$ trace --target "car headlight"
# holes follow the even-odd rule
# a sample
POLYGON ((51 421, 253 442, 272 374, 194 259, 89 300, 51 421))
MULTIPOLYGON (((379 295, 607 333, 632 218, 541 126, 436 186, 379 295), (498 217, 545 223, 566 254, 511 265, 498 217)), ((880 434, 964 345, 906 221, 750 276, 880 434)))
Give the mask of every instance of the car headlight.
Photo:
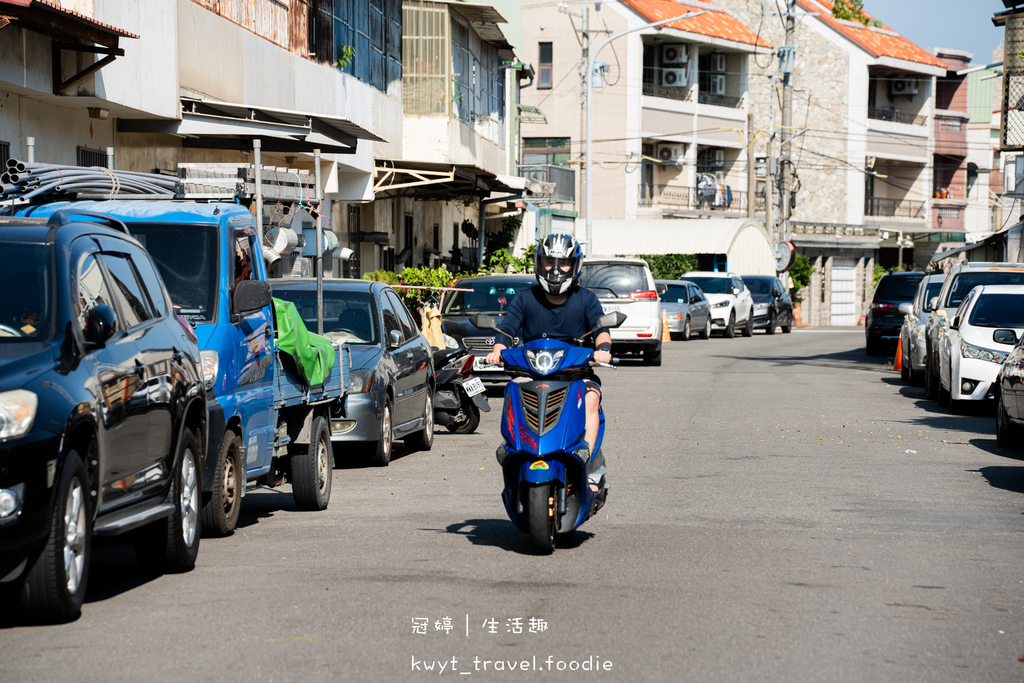
POLYGON ((200 355, 204 384, 207 390, 212 389, 216 381, 219 368, 219 358, 218 353, 214 350, 201 350, 200 355))
POLYGON ((725 308, 729 306, 731 302, 727 300, 726 301, 722 301, 717 303, 712 304, 711 308, 719 309, 720 308, 725 308))
POLYGON ((363 368, 350 371, 349 376, 349 381, 346 390, 348 394, 356 394, 365 393, 369 391, 372 382, 373 372, 373 368, 363 368))
POLYGON ((754 310, 760 312, 767 312, 768 308, 769 308, 769 304, 765 303, 758 303, 754 305, 754 310))
POLYGON ((558 365, 564 354, 564 350, 543 350, 531 349, 525 351, 527 359, 533 370, 541 374, 546 374, 554 370, 558 365))
POLYGON ((961 354, 964 358, 975 359, 1001 364, 1006 360, 1008 353, 984 348, 972 345, 961 341, 961 354))
POLYGON ((36 394, 30 391, 21 389, 0 393, 0 440, 4 440, 23 436, 31 429, 36 413, 38 402, 36 394))

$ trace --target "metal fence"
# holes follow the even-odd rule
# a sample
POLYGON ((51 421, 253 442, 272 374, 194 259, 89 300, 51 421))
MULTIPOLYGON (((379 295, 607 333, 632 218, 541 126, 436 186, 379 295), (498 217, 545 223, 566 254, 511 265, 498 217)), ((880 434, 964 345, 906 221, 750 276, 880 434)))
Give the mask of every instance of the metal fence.
POLYGON ((868 107, 868 118, 878 120, 890 121, 900 123, 924 126, 927 122, 927 117, 919 115, 901 113, 896 107, 868 107))
MULTIPOLYGON (((567 167, 554 165, 518 165, 518 176, 544 182, 553 183, 554 187, 550 195, 546 199, 552 203, 575 203, 575 170, 567 167)), ((545 197, 539 197, 538 200, 543 201, 545 197)))
MULTIPOLYGON (((748 204, 747 199, 748 193, 742 191, 729 189, 713 194, 702 194, 696 188, 680 186, 660 185, 640 186, 639 205, 643 207, 661 207, 669 209, 701 211, 718 211, 726 213, 746 213, 748 204)), ((764 211, 765 201, 763 195, 755 195, 754 211, 764 211)))
POLYGON ((871 216, 900 218, 923 219, 925 203, 921 201, 874 197, 867 197, 865 207, 865 213, 871 216))
POLYGON ((1001 145, 1002 150, 1024 150, 1024 13, 1019 13, 1006 18, 1004 41, 1003 89, 1001 145))

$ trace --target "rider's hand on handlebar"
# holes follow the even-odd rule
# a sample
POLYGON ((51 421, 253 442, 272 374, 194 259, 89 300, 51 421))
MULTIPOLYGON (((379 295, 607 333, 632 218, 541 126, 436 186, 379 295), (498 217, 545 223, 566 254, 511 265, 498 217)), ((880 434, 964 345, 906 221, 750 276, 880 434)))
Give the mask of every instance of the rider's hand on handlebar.
POLYGON ((611 352, 601 349, 599 349, 594 351, 593 359, 595 362, 600 363, 610 364, 612 360, 611 352))
POLYGON ((501 353, 506 347, 500 344, 495 344, 492 351, 485 357, 485 362, 490 365, 500 365, 502 362, 501 353))

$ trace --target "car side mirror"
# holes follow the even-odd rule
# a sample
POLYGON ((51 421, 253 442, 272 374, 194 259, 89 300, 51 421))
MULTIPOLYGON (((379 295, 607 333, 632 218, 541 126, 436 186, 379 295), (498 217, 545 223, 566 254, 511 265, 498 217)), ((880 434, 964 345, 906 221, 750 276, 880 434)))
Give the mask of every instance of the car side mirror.
POLYGON ((238 315, 242 315, 260 310, 271 304, 272 294, 270 283, 265 281, 251 280, 243 280, 236 285, 232 298, 232 304, 231 313, 238 315))
POLYGON ((402 337, 402 333, 398 330, 390 330, 388 337, 389 348, 393 349, 398 347, 401 345, 402 337))
POLYGON ((996 329, 993 334, 993 341, 997 343, 1011 345, 1015 344, 1017 341, 1016 333, 1010 329, 996 329))
POLYGON ((899 312, 905 315, 911 315, 912 313, 913 307, 912 303, 904 302, 898 306, 899 312))
POLYGON ((938 302, 938 296, 935 296, 930 299, 928 303, 929 307, 930 310, 934 310, 937 308, 938 302))
POLYGON ((733 295, 740 295, 742 290, 740 288, 736 287, 732 287, 731 290, 733 295))
POLYGON ((961 320, 960 321, 960 316, 954 316, 950 324, 950 328, 954 330, 959 329, 961 320))
POLYGON ((106 304, 98 304, 88 311, 85 333, 85 341, 98 347, 103 347, 117 331, 117 319, 116 314, 112 307, 106 304))
POLYGON ((656 289, 655 287, 656 292, 659 296, 663 296, 668 292, 666 284, 656 284, 656 289))

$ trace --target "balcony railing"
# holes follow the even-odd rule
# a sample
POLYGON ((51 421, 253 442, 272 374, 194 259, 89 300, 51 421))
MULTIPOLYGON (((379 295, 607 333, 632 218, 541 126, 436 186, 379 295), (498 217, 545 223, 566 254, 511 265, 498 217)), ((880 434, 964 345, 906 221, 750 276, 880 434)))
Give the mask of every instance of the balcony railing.
POLYGON ((704 91, 698 91, 698 102, 700 103, 732 108, 738 108, 743 98, 714 94, 704 91))
MULTIPOLYGON (((641 186, 639 204, 643 207, 661 207, 680 210, 705 211, 718 211, 744 214, 747 210, 747 192, 730 189, 708 193, 703 193, 697 188, 665 185, 655 185, 653 186, 641 186)), ((756 195, 755 200, 755 211, 764 211, 765 201, 763 195, 756 195)))
POLYGON ((691 101, 691 89, 686 86, 673 86, 671 87, 659 85, 652 81, 645 79, 643 83, 643 95, 685 101, 691 101))
POLYGON ((546 199, 550 202, 561 203, 573 203, 575 199, 575 170, 567 167, 554 165, 518 165, 519 176, 530 179, 554 184, 554 188, 546 199))
POLYGON ((924 211, 925 203, 921 201, 887 198, 869 197, 866 199, 865 212, 869 216, 916 219, 924 219, 924 211))
POLYGON ((880 108, 874 107, 868 107, 868 118, 873 119, 908 124, 924 126, 927 122, 927 117, 919 115, 901 113, 896 107, 884 107, 880 108))

